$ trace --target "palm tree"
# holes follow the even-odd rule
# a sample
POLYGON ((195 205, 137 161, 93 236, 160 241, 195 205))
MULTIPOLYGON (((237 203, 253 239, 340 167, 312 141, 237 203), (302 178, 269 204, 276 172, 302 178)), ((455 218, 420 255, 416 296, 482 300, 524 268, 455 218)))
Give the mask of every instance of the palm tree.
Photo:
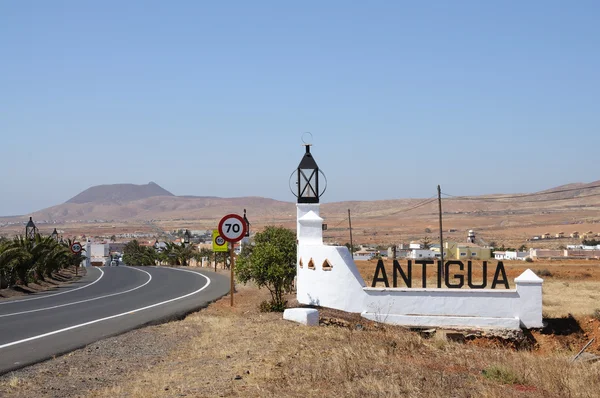
POLYGON ((167 242, 163 253, 165 253, 169 265, 179 265, 186 266, 188 261, 193 258, 194 258, 197 252, 194 246, 190 245, 179 245, 171 242, 167 242))

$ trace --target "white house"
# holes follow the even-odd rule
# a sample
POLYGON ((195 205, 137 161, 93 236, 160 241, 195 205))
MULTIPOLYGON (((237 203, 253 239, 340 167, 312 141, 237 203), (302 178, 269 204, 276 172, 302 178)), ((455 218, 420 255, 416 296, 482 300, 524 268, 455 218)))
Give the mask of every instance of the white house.
POLYGON ((362 249, 353 253, 353 259, 356 261, 364 261, 369 260, 376 256, 380 252, 374 249, 362 249))
POLYGON ((409 254, 407 258, 412 259, 430 259, 435 258, 440 256, 440 255, 439 251, 435 251, 428 249, 414 249, 409 252, 409 254))
POLYGON ((529 252, 513 251, 495 251, 493 252, 495 260, 518 260, 525 261, 526 258, 529 254, 529 252))

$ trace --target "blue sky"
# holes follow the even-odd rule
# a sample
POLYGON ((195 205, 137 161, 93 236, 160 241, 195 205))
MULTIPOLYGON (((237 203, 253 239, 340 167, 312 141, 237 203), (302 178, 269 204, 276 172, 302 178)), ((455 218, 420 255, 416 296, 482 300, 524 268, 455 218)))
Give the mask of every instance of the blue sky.
POLYGON ((466 1, 390 2, 306 1, 301 2, 261 1, 39 1, 0 2, 0 119, 2 188, 0 215, 22 214, 63 202, 94 184, 156 182, 177 195, 260 196, 292 201, 287 180, 302 156, 301 135, 305 130, 313 133, 313 152, 330 183, 324 201, 387 199, 432 196, 440 183, 445 192, 457 195, 533 191, 571 182, 600 180, 597 162, 600 151, 600 3, 552 1, 502 2, 466 1))

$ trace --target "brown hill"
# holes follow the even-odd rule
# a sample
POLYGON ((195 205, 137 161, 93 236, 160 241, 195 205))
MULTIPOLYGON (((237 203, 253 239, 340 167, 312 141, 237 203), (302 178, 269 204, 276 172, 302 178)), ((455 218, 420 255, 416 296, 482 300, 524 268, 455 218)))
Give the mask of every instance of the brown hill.
POLYGON ((153 182, 143 185, 125 184, 100 185, 91 187, 65 202, 69 204, 99 203, 120 203, 144 199, 146 198, 162 196, 174 196, 173 194, 153 182))
MULTIPOLYGON (((591 183, 567 185, 531 194, 503 194, 468 197, 444 197, 443 202, 443 219, 446 239, 464 240, 467 229, 474 229, 483 241, 498 241, 518 247, 527 238, 547 232, 551 234, 594 231, 600 232, 600 181, 591 183)), ((87 231, 111 228, 140 231, 170 230, 179 228, 210 229, 215 228, 220 218, 230 212, 241 214, 245 208, 254 228, 275 224, 295 228, 295 203, 258 197, 223 198, 205 197, 152 196, 146 198, 121 202, 108 200, 83 203, 67 203, 42 210, 31 215, 41 227, 46 223, 64 225, 64 229, 87 231)), ((370 243, 404 242, 429 236, 435 241, 439 229, 437 199, 394 199, 374 201, 353 201, 325 203, 321 206, 321 215, 329 226, 325 236, 329 241, 344 242, 348 240, 348 209, 351 210, 355 242, 370 243)), ((26 216, 3 218, 4 222, 24 223, 26 216)), ((567 243, 560 241, 548 240, 548 245, 553 248, 567 243)), ((20 224, 11 226, 18 233, 20 224)), ((11 234, 5 227, 0 233, 11 234)))
MULTIPOLYGON (((253 217, 273 222, 293 220, 295 216, 295 206, 293 202, 285 202, 259 197, 220 198, 214 197, 175 196, 154 183, 144 185, 122 184, 96 186, 85 191, 63 204, 33 213, 34 219, 61 222, 79 220, 184 220, 217 219, 226 212, 241 212, 245 207, 253 217)), ((600 204, 600 181, 585 184, 581 183, 567 185, 531 194, 509 195, 491 195, 467 197, 451 197, 443 199, 443 210, 445 214, 459 216, 500 216, 512 214, 538 214, 544 212, 559 213, 571 209, 589 209, 600 204)), ((373 201, 350 201, 326 203, 321 206, 322 215, 334 220, 347 218, 348 208, 357 219, 384 220, 388 222, 400 221, 412 218, 425 218, 437 214, 437 200, 409 199, 394 199, 373 201)))
POLYGON ((94 220, 132 221, 210 219, 219 218, 228 212, 241 213, 245 207, 255 217, 277 218, 283 215, 291 214, 295 215, 295 209, 293 203, 282 202, 271 199, 255 197, 232 198, 198 197, 156 196, 137 200, 133 200, 121 203, 109 202, 67 203, 42 210, 32 214, 34 219, 58 222, 94 220))

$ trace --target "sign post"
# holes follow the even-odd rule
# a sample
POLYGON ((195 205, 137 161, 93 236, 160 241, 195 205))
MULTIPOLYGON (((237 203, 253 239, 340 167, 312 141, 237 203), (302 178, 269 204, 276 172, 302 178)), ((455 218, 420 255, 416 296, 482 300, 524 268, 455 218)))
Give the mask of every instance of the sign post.
MULTIPOLYGON (((78 259, 82 250, 83 249, 81 244, 78 242, 73 242, 70 247, 71 252, 77 256, 78 259)), ((75 264, 76 276, 78 275, 78 270, 79 264, 75 264)))
POLYGON ((217 228, 212 233, 212 247, 215 257, 215 264, 214 262, 215 271, 216 273, 217 267, 217 258, 216 253, 219 252, 226 252, 228 251, 227 246, 227 242, 220 234, 217 228))
POLYGON ((219 235, 226 241, 230 243, 230 304, 232 307, 234 303, 234 268, 235 264, 234 245, 237 242, 243 239, 247 231, 247 225, 243 218, 236 214, 228 214, 221 219, 219 223, 218 230, 219 235))

